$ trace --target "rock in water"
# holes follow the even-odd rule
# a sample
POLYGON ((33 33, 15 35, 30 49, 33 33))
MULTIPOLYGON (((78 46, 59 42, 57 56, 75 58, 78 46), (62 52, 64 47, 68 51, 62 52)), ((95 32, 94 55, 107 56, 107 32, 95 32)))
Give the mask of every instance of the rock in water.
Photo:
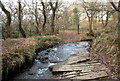
POLYGON ((34 75, 36 73, 31 72, 27 73, 30 75, 34 75))

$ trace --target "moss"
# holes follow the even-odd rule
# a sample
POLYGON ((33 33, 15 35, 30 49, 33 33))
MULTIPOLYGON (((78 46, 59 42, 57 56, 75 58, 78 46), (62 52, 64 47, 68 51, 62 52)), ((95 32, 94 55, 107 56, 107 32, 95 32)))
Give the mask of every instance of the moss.
POLYGON ((118 38, 114 41, 114 44, 120 44, 120 42, 118 38))
POLYGON ((21 53, 25 51, 25 49, 17 49, 13 52, 16 53, 21 53))
POLYGON ((3 62, 2 69, 2 70, 4 73, 8 73, 10 66, 10 64, 6 62, 4 64, 3 62))

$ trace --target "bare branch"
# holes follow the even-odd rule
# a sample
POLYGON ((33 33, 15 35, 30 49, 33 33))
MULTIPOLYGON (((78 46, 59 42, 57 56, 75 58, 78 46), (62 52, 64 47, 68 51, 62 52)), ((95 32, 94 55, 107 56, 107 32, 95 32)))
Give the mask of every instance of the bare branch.
MULTIPOLYGON (((116 11, 120 12, 120 9, 112 2, 110 2, 113 7, 116 11)), ((120 5, 120 0, 119 3, 120 5)))

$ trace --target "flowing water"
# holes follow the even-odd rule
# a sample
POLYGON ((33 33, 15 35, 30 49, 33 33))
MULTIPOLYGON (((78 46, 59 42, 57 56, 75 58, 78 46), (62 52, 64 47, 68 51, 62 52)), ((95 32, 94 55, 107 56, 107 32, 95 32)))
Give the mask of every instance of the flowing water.
POLYGON ((29 70, 27 69, 23 71, 23 72, 16 75, 14 79, 54 79, 54 75, 52 73, 49 69, 50 66, 57 65, 63 63, 64 63, 65 60, 70 56, 74 54, 76 54, 80 52, 81 51, 85 51, 90 47, 88 43, 89 42, 78 42, 74 43, 69 43, 62 45, 57 45, 52 48, 46 49, 48 50, 44 50, 40 52, 39 52, 37 57, 34 61, 34 63, 30 69, 29 70))

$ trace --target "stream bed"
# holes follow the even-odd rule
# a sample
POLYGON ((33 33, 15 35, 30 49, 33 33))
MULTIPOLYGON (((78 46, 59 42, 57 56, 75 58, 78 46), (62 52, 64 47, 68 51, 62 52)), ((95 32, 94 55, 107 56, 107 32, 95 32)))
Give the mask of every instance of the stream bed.
POLYGON ((46 50, 44 50, 38 53, 38 55, 36 59, 35 59, 33 64, 31 68, 27 69, 26 69, 20 73, 15 76, 14 80, 17 79, 53 79, 55 78, 51 71, 49 69, 50 66, 57 65, 64 63, 65 60, 69 57, 74 54, 76 54, 82 51, 85 51, 90 47, 88 42, 77 42, 73 43, 69 43, 61 45, 57 45, 53 47, 46 50))

